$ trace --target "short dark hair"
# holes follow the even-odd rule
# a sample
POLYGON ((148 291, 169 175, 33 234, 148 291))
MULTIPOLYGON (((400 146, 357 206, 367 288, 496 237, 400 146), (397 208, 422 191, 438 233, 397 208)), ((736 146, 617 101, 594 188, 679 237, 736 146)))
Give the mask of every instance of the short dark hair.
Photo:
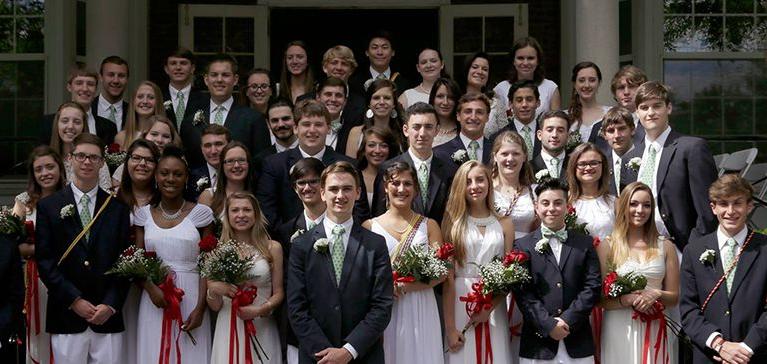
POLYGON ((659 81, 647 81, 638 87, 635 97, 635 103, 638 107, 642 102, 653 99, 660 99, 667 105, 672 102, 672 97, 670 88, 659 81))
POLYGON ((639 67, 632 65, 625 65, 615 74, 611 82, 611 91, 614 95, 620 85, 620 79, 625 77, 627 82, 629 86, 635 86, 637 87, 644 83, 648 81, 648 77, 639 67))
POLYGON ((267 108, 267 120, 268 118, 268 113, 271 109, 279 107, 287 107, 291 109, 291 111, 293 110, 294 106, 292 102, 288 99, 283 97, 278 97, 270 101, 270 102, 267 108))
POLYGON ((519 89, 528 88, 532 90, 536 100, 540 100, 540 93, 538 87, 534 81, 530 80, 521 80, 516 82, 511 85, 508 93, 508 97, 509 103, 512 103, 515 92, 519 90, 519 89))
POLYGON ((570 115, 566 112, 559 110, 554 111, 547 111, 540 115, 538 123, 538 128, 542 130, 545 120, 553 118, 560 118, 565 120, 567 124, 568 129, 572 123, 572 119, 570 115))
POLYGON ((321 187, 324 188, 328 175, 335 173, 346 173, 352 175, 356 185, 355 187, 361 187, 360 176, 357 170, 350 162, 344 161, 338 161, 331 164, 326 168, 323 171, 320 177, 321 181, 321 187))
POLYGON ((390 31, 382 29, 378 29, 371 33, 369 37, 368 38, 368 45, 366 49, 369 47, 369 43, 375 38, 381 38, 387 40, 390 44, 392 49, 394 49, 393 35, 390 31))
POLYGON ((201 134, 201 138, 207 135, 224 135, 228 144, 232 138, 231 133, 228 128, 218 124, 211 124, 204 128, 201 134))
POLYGON ((206 65, 204 71, 207 75, 210 65, 217 62, 230 63, 232 71, 235 75, 238 74, 238 63, 236 59, 232 56, 228 54, 224 53, 218 53, 212 57, 206 65))
POLYGON ((563 192, 565 200, 567 201, 569 188, 566 182, 560 180, 556 178, 551 178, 543 181, 537 185, 534 191, 535 193, 535 199, 537 200, 540 195, 544 192, 550 190, 558 190, 563 192))
POLYGON ((100 69, 99 74, 103 74, 104 65, 109 64, 124 65, 126 68, 127 73, 129 76, 129 66, 127 62, 127 61, 120 57, 115 55, 112 55, 107 57, 103 59, 100 65, 100 69))
POLYGON ((166 65, 168 60, 168 59, 172 57, 177 58, 181 58, 189 60, 192 65, 196 65, 196 58, 193 52, 189 49, 185 47, 179 47, 168 53, 165 59, 166 65))
POLYGON ((600 131, 600 135, 604 135, 607 128, 615 125, 621 123, 625 123, 630 130, 635 129, 635 125, 633 119, 633 114, 627 109, 621 106, 614 106, 607 111, 603 118, 602 125, 600 131))
POLYGON ((324 88, 329 87, 342 87, 344 90, 345 97, 348 98, 349 88, 347 83, 341 79, 334 77, 328 77, 317 85, 316 94, 318 98, 324 88))
POLYGON ((291 167, 289 175, 291 185, 295 186, 296 182, 302 178, 310 174, 314 174, 318 176, 318 177, 322 175, 325 166, 321 161, 316 158, 310 157, 302 158, 291 167))
POLYGON ((80 145, 89 144, 97 146, 102 156, 103 154, 102 147, 105 145, 101 139, 97 135, 85 132, 75 137, 72 143, 72 150, 75 151, 76 147, 80 145))
POLYGON ((438 123, 439 119, 438 114, 433 106, 423 102, 418 102, 407 108, 405 118, 405 123, 407 124, 412 116, 417 115, 433 115, 438 123))

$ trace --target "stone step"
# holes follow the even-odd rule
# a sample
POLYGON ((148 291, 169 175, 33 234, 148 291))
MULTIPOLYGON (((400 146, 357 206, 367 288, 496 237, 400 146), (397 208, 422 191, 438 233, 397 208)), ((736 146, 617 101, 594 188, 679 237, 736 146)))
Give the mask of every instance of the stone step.
POLYGON ((27 182, 25 176, 6 176, 0 179, 0 205, 6 205, 12 207, 15 196, 22 192, 26 189, 26 184, 27 182))

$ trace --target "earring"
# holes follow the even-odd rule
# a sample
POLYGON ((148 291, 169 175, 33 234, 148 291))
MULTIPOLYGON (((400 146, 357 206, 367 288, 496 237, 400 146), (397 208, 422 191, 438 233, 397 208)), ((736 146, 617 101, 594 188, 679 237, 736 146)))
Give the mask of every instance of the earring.
POLYGON ((372 110, 370 109, 368 109, 365 114, 365 115, 368 119, 372 119, 374 116, 374 114, 372 110))
POLYGON ((398 114, 396 108, 392 109, 392 110, 390 114, 391 118, 397 118, 398 114))

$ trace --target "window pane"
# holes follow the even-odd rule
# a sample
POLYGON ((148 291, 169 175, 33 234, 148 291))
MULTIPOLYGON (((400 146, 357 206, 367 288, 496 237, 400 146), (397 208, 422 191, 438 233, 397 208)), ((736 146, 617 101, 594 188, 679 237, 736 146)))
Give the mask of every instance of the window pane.
MULTIPOLYGON (((451 74, 452 74, 454 80, 457 80, 464 71, 463 72, 464 64, 467 55, 465 54, 461 55, 454 55, 453 60, 453 69, 451 74)), ((492 68, 492 63, 491 66, 492 68)))
POLYGON ((736 13, 753 13, 754 9, 754 0, 727 0, 726 5, 726 12, 731 14, 736 13))
MULTIPOLYGON (((238 63, 239 75, 239 81, 242 85, 247 82, 246 74, 254 67, 254 57, 248 55, 246 56, 235 56, 238 63)), ((236 92, 240 90, 235 90, 236 92)))
POLYGON ((692 134, 700 136, 717 136, 721 134, 722 115, 721 102, 717 99, 703 98, 693 99, 693 112, 692 117, 693 123, 692 134))
POLYGON ((217 53, 223 51, 223 18, 205 17, 195 17, 194 20, 193 30, 194 36, 194 52, 210 52, 217 53))
POLYGON ((753 99, 725 99, 724 104, 725 135, 751 135, 753 127, 753 99))
POLYGON ((254 18, 225 18, 226 30, 226 52, 253 53, 254 47, 254 18))
POLYGON ((754 94, 753 85, 753 78, 752 61, 724 60, 719 62, 721 67, 723 95, 730 96, 750 96, 754 94))
POLYGON ((482 50, 482 18, 475 17, 473 18, 454 18, 453 22, 454 40, 454 52, 465 52, 467 53, 482 50))
POLYGON ((676 51, 689 50, 692 37, 692 17, 674 16, 672 17, 665 17, 664 26, 664 47, 666 51, 671 52, 676 51))
POLYGON ((762 1, 764 0, 757 2, 757 11, 761 13, 767 13, 767 1, 762 1))
POLYGON ((693 3, 689 0, 664 0, 664 11, 666 14, 683 13, 691 13, 692 9, 691 4, 693 3))
POLYGON ((42 99, 44 96, 44 61, 27 61, 18 63, 18 98, 38 98, 42 99))
POLYGON ((722 13, 723 11, 722 4, 722 0, 694 0, 694 10, 696 14, 705 13, 722 13))
POLYGON ((485 20, 485 47, 484 51, 489 52, 509 52, 513 42, 516 38, 514 31, 514 17, 487 17, 485 20))
POLYGON ((742 49, 750 51, 763 51, 767 50, 767 17, 758 17, 756 21, 756 25, 746 34, 744 35, 744 39, 742 45, 742 49))
POLYGON ((13 53, 13 18, 0 18, 0 53, 13 53))
POLYGON ((0 139, 2 139, 2 136, 12 136, 13 134, 15 116, 16 116, 15 104, 13 100, 0 99, 0 109, 4 110, 0 117, 0 139))
POLYGON ((16 123, 17 128, 16 131, 16 136, 21 137, 37 137, 39 133, 39 122, 44 112, 43 103, 43 99, 38 99, 34 100, 21 100, 17 101, 17 107, 18 107, 16 123))
POLYGON ((722 17, 699 17, 695 17, 695 32, 693 35, 693 39, 690 45, 691 47, 690 51, 722 51, 723 33, 723 22, 722 17))
POLYGON ((509 55, 490 55, 490 72, 489 79, 487 85, 492 86, 506 79, 508 74, 508 68, 512 63, 509 62, 509 55))
POLYGON ((722 96, 721 75, 721 70, 718 61, 689 61, 692 97, 711 96, 722 96))
POLYGON ((28 18, 17 18, 17 23, 16 53, 43 53, 44 49, 43 32, 43 17, 30 17, 28 18))
POLYGON ((756 128, 755 132, 759 135, 767 135, 767 122, 764 121, 767 120, 767 98, 756 98, 754 103, 755 107, 755 120, 757 121, 755 124, 756 128))
MULTIPOLYGON (((17 90, 15 81, 16 81, 16 62, 0 62, 0 99, 13 98, 15 95, 17 90)), ((0 108, 0 110, 6 110, 1 108, 0 108)), ((1 116, 4 113, 0 113, 1 116)))
POLYGON ((44 5, 44 0, 16 0, 16 15, 43 15, 44 5))
POLYGON ((8 15, 13 13, 13 7, 12 0, 0 0, 0 15, 8 15))

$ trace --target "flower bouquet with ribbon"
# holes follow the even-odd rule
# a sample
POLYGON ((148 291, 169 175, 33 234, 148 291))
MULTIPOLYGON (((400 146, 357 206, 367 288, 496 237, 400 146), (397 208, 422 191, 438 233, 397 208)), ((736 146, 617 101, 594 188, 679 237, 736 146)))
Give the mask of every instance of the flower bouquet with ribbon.
POLYGON ((20 241, 24 240, 27 230, 25 226, 24 220, 15 215, 12 211, 12 209, 7 206, 2 206, 0 209, 0 234, 6 235, 13 240, 20 241))
POLYGON ((605 276, 602 287, 604 296, 611 298, 617 298, 635 291, 644 289, 646 287, 647 281, 645 276, 631 272, 621 275, 613 270, 605 276))
MULTIPOLYGON (((39 272, 36 261, 32 256, 26 259, 25 273, 27 289, 25 293, 24 311, 27 327, 27 340, 30 340, 32 334, 39 335, 41 330, 40 288, 39 284, 40 280, 39 276, 39 272)), ((35 226, 33 221, 24 221, 25 238, 23 242, 31 245, 35 245, 35 226)))
POLYGON ((113 143, 105 147, 104 159, 111 171, 115 169, 124 162, 127 155, 126 151, 121 151, 120 145, 116 143, 113 143))
POLYGON ((411 245, 393 264, 393 273, 395 283, 408 283, 417 281, 424 283, 428 283, 446 276, 452 265, 449 260, 454 253, 454 248, 452 244, 448 243, 444 243, 438 250, 426 245, 411 245))
POLYGON ((578 216, 575 209, 572 205, 567 205, 567 212, 565 216, 565 221, 566 229, 569 230, 576 231, 587 236, 591 235, 586 227, 587 223, 578 223, 577 220, 578 216))

